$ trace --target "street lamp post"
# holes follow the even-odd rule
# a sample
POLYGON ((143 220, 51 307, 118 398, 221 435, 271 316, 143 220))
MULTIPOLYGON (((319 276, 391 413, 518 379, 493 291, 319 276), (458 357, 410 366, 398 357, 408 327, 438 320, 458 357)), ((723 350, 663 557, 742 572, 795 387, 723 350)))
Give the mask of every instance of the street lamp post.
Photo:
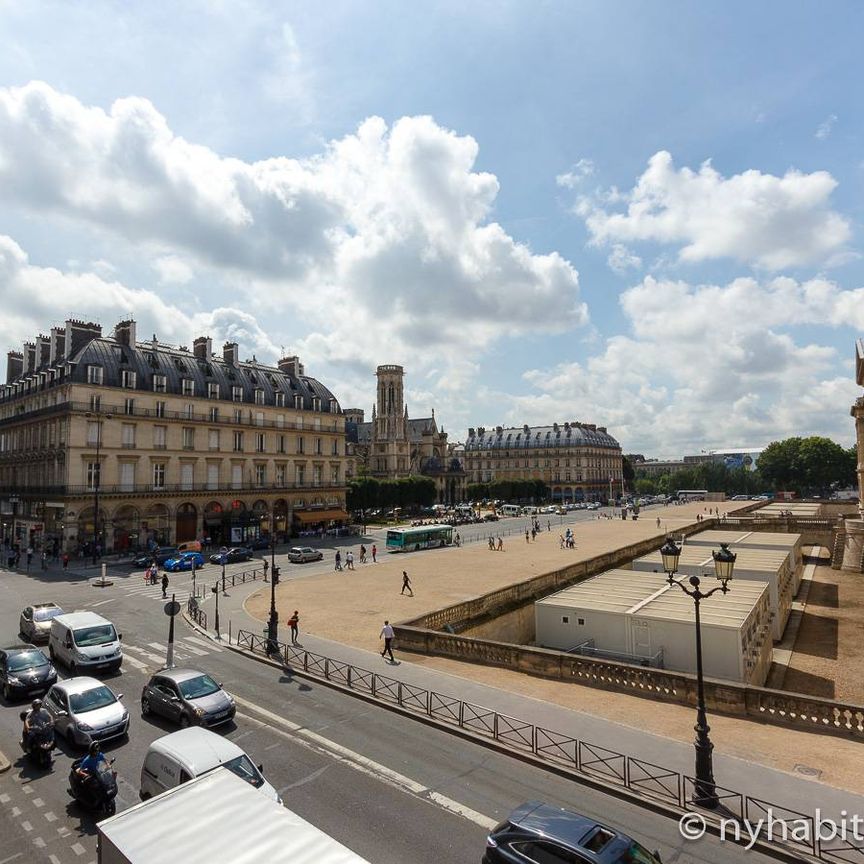
POLYGON ((273 529, 276 519, 271 525, 271 581, 271 600, 267 631, 268 644, 267 649, 268 654, 274 654, 279 652, 278 637, 278 613, 275 600, 275 588, 279 580, 279 570, 275 564, 275 548, 276 542, 275 533, 273 529))
POLYGON ((101 464, 100 457, 102 438, 102 419, 108 419, 107 415, 103 415, 96 413, 86 412, 85 416, 89 418, 94 416, 97 420, 96 425, 96 469, 93 478, 94 490, 94 527, 92 557, 92 562, 95 566, 98 562, 97 557, 97 549, 99 533, 99 492, 101 480, 101 464))
POLYGON ((215 621, 214 621, 216 633, 216 638, 221 640, 221 633, 219 617, 219 588, 218 583, 212 587, 211 590, 215 595, 216 600, 215 611, 215 621))
POLYGON ((691 588, 686 587, 683 579, 675 579, 681 550, 670 536, 660 551, 668 583, 677 586, 694 600, 695 613, 697 675, 697 721, 694 729, 696 733, 695 745, 695 776, 694 803, 708 809, 716 809, 719 803, 713 772, 713 746, 709 736, 710 729, 707 720, 704 691, 701 633, 700 603, 720 590, 725 595, 729 590, 728 583, 732 580, 734 565, 737 556, 729 550, 727 544, 721 542, 721 550, 711 552, 715 563, 715 573, 720 585, 706 592, 701 591, 699 577, 691 576, 688 581, 691 588))

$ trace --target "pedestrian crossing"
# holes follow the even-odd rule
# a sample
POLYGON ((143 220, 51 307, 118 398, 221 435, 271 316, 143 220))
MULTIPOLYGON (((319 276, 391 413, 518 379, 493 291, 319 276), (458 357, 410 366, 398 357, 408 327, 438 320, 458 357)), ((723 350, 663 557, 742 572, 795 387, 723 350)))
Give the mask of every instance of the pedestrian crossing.
MULTIPOLYGON (((148 642, 144 646, 131 644, 123 643, 124 664, 128 664, 139 671, 150 673, 165 666, 167 655, 167 644, 155 642, 148 642)), ((207 640, 192 636, 182 636, 175 639, 174 644, 174 658, 175 664, 187 661, 193 661, 197 658, 214 653, 221 653, 224 649, 213 644, 207 640)))

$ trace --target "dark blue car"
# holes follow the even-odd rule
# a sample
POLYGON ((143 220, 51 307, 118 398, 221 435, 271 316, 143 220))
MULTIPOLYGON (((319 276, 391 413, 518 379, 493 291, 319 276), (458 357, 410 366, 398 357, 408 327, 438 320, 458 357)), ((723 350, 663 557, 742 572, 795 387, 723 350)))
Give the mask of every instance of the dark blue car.
POLYGON ((200 552, 194 551, 190 551, 179 554, 179 556, 166 560, 163 565, 163 569, 170 572, 187 571, 192 570, 194 564, 196 570, 203 567, 206 562, 204 557, 200 552))

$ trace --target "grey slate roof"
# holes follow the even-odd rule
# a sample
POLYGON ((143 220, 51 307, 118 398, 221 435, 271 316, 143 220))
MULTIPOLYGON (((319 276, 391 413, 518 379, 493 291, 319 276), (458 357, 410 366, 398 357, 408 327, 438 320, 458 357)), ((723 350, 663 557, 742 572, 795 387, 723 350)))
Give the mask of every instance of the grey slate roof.
POLYGON ((476 429, 469 430, 469 435, 465 444, 465 451, 532 449, 559 447, 589 446, 614 449, 620 449, 619 443, 609 433, 581 424, 560 424, 556 427, 551 426, 522 427, 494 428, 484 430, 476 429))

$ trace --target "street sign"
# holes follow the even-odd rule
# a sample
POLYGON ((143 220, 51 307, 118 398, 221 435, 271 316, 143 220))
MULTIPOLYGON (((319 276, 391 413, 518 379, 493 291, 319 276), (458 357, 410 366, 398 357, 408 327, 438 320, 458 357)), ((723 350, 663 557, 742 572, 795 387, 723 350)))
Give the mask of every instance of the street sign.
POLYGON ((170 601, 164 605, 164 613, 167 615, 172 617, 177 615, 180 611, 181 607, 180 603, 176 601, 170 601))

